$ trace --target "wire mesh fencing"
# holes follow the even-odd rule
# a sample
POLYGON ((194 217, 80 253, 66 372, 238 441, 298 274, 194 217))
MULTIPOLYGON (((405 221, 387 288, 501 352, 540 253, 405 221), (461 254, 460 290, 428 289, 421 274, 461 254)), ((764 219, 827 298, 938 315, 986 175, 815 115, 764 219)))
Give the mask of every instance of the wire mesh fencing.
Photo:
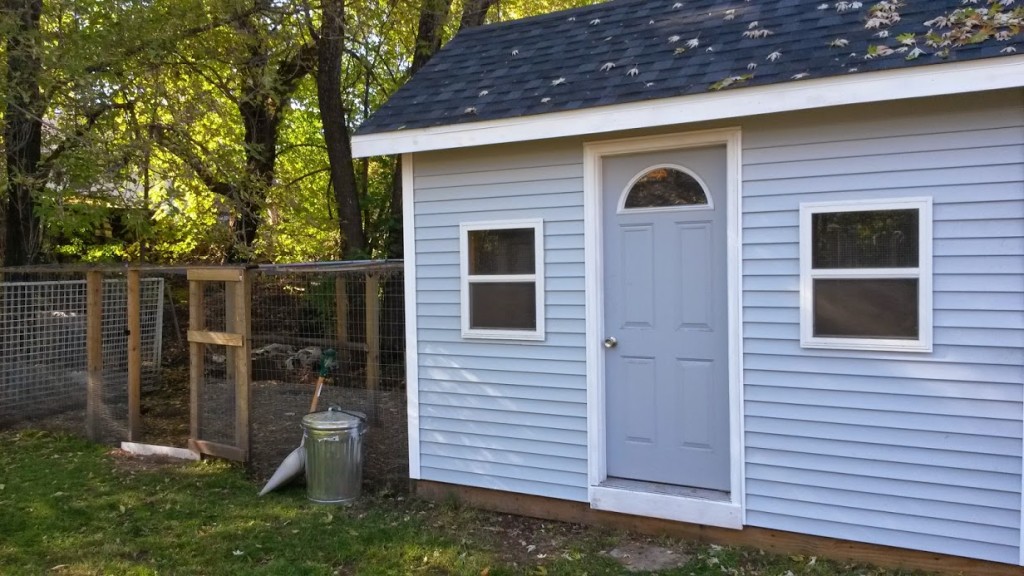
MULTIPOLYGON (((81 272, 15 271, 6 270, 0 283, 0 425, 46 421, 53 427, 81 433, 88 428, 94 438, 111 441, 122 439, 127 436, 128 398, 127 360, 128 354, 127 324, 128 320, 127 287, 124 275, 106 274, 96 278, 97 294, 90 300, 88 281, 81 272), (90 386, 89 345, 92 341, 98 354, 97 375, 90 386), (96 317, 96 337, 91 340, 88 325, 90 317, 96 317)), ((163 279, 147 278, 140 282, 140 349, 143 377, 152 380, 161 365, 163 279)))
POLYGON ((404 295, 401 262, 365 263, 330 263, 294 266, 261 266, 255 273, 252 290, 252 311, 251 464, 258 476, 268 476, 301 439, 301 418, 313 408, 318 379, 324 383, 315 408, 322 411, 332 405, 366 414, 370 428, 364 440, 364 475, 370 485, 403 487, 408 477, 408 458, 405 383, 404 295))
POLYGON ((189 306, 189 292, 185 268, 151 267, 142 270, 140 301, 145 308, 151 306, 160 311, 162 321, 158 324, 141 322, 141 432, 138 440, 145 443, 186 448, 190 432, 189 415, 189 348, 187 338, 189 306), (157 294, 145 291, 146 281, 162 281, 163 289, 156 302, 157 294), (145 347, 149 341, 153 344, 152 352, 145 347), (150 326, 154 328, 151 336, 148 331, 150 326))
POLYGON ((18 275, 0 284, 0 409, 0 423, 6 423, 52 413, 60 413, 85 407, 86 389, 86 286, 84 280, 77 280, 61 274, 18 275))
POLYGON ((332 405, 366 414, 370 428, 364 440, 364 475, 369 485, 405 488, 408 475, 403 274, 401 262, 339 262, 295 265, 265 265, 246 270, 248 293, 235 290, 230 282, 189 282, 187 268, 139 267, 138 339, 132 340, 127 268, 87 269, 80 268, 0 269, 0 427, 17 426, 56 429, 108 442, 130 439, 129 375, 132 341, 137 341, 141 399, 135 439, 145 443, 184 447, 196 439, 232 446, 245 435, 251 472, 258 478, 267 478, 302 438, 301 418, 312 409, 318 379, 325 383, 315 408, 322 411, 332 405), (246 334, 246 350, 214 342, 195 348, 189 341, 190 333, 246 334), (90 309, 90 282, 101 278, 90 309), (101 338, 90 339, 90 317, 99 321, 91 330, 101 338), (95 356, 99 364, 90 366, 90 342, 95 356), (191 371, 200 367, 193 390, 191 371), (202 349, 201 358, 193 358, 195 349, 202 349))

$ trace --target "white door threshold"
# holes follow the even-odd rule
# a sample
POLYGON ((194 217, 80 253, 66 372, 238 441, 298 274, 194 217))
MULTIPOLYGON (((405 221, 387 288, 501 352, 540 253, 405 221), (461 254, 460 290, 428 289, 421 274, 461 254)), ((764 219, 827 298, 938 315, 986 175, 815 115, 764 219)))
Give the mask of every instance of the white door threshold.
POLYGON ((710 491, 699 491, 706 494, 687 494, 683 488, 678 491, 649 491, 640 488, 646 483, 612 480, 589 488, 589 500, 591 508, 599 510, 733 529, 742 529, 742 507, 737 503, 732 502, 728 494, 710 491))

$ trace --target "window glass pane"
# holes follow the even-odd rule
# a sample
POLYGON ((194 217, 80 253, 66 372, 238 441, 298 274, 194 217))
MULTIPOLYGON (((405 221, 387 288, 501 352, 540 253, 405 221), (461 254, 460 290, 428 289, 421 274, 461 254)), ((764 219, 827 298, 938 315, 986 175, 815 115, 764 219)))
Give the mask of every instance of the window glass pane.
POLYGON ((814 337, 900 338, 917 339, 919 327, 918 308, 918 279, 814 279, 814 337))
POLYGON ((636 182, 630 190, 625 202, 625 208, 641 208, 704 205, 708 204, 706 192, 698 181, 688 174, 679 170, 664 167, 654 169, 648 172, 636 182))
POLYGON ((812 227, 813 247, 812 267, 818 269, 855 268, 918 268, 919 210, 915 209, 838 212, 812 214, 812 227))
POLYGON ((508 283, 471 283, 469 287, 470 295, 470 327, 474 329, 497 329, 536 330, 536 286, 534 282, 508 283))
POLYGON ((468 232, 469 258, 469 275, 478 275, 535 274, 535 232, 533 228, 516 229, 477 230, 468 232))

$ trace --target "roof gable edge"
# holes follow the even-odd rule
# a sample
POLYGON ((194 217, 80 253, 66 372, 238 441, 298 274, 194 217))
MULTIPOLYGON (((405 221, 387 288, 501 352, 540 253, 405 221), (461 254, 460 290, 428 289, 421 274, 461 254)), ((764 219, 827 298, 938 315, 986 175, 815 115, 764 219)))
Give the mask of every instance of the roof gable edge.
POLYGON ((353 155, 357 157, 418 152, 606 133, 616 131, 718 120, 836 106, 1024 87, 1024 54, 997 58, 938 64, 906 69, 879 71, 689 95, 553 113, 415 129, 357 135, 352 138, 353 155))

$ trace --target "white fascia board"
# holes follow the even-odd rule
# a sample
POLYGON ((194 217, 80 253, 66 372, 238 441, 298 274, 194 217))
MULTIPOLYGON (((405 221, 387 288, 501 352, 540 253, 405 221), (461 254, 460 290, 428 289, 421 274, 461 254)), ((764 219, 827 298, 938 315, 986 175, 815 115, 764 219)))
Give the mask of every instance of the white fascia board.
POLYGON ((871 72, 698 94, 571 111, 525 116, 513 118, 353 136, 353 157, 409 153, 593 134, 819 108, 1022 87, 1024 83, 1024 54, 964 62, 945 63, 905 69, 871 72))

